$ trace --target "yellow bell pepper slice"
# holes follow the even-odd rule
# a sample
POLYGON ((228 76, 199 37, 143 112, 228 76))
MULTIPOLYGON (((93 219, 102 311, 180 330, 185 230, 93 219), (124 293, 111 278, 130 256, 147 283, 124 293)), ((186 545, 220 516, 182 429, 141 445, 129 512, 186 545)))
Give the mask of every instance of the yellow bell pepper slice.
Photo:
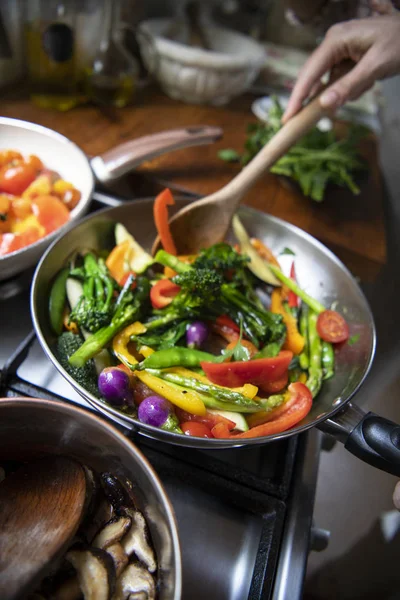
POLYGON ((155 352, 154 351, 152 348, 144 345, 139 348, 139 353, 145 357, 146 358, 155 352))
POLYGON ((272 293, 271 298, 271 304, 270 309, 272 313, 281 314, 287 330, 286 340, 282 348, 291 351, 296 355, 300 354, 303 350, 305 341, 303 336, 299 332, 297 326, 297 322, 295 318, 285 310, 282 301, 281 289, 275 288, 272 293))
POLYGON ((170 372, 186 377, 190 377, 202 382, 208 384, 227 390, 240 393, 250 399, 254 399, 258 392, 258 388, 254 385, 249 383, 244 385, 240 387, 233 388, 229 388, 222 386, 217 385, 212 383, 204 376, 198 373, 192 371, 183 367, 175 367, 166 370, 170 372))
POLYGON ((126 361, 131 364, 137 364, 138 361, 136 357, 129 352, 128 347, 129 342, 132 335, 138 335, 146 332, 146 328, 143 324, 139 322, 135 322, 125 328, 116 335, 113 339, 113 350, 118 359, 126 365, 126 361))
POLYGON ((184 410, 193 414, 202 416, 206 414, 206 408, 203 402, 195 392, 178 388, 178 386, 173 386, 151 374, 144 371, 134 371, 134 375, 141 381, 156 393, 170 401, 173 404, 184 410))
POLYGON ((129 251, 130 245, 129 240, 127 240, 114 247, 108 256, 106 260, 106 265, 110 272, 112 276, 116 281, 120 281, 124 275, 129 269, 126 266, 126 259, 129 251))

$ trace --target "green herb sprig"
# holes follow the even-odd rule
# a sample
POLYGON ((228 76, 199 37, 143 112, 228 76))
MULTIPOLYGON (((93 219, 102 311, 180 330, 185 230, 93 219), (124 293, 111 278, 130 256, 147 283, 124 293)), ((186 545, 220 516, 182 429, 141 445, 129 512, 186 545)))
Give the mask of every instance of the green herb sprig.
MULTIPOLYGON (((360 157, 357 146, 361 138, 367 134, 368 129, 363 126, 351 124, 349 128, 347 137, 339 140, 333 130, 322 131, 316 126, 271 167, 270 171, 275 174, 285 176, 297 182, 304 195, 318 202, 322 202, 328 183, 349 188, 355 196, 361 191, 354 179, 355 173, 366 168, 365 162, 360 157)), ((243 154, 231 149, 221 150, 218 154, 219 158, 228 162, 240 162, 242 166, 246 165, 278 131, 282 127, 281 119, 284 112, 277 98, 272 95, 270 108, 267 121, 249 124, 243 154)))

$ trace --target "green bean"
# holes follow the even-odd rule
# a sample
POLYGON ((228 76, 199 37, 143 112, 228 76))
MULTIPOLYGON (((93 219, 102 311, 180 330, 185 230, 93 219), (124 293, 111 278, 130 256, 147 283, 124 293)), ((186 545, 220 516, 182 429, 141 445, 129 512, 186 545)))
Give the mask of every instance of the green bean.
POLYGON ((149 356, 139 364, 137 368, 140 370, 147 369, 162 369, 177 366, 190 367, 199 367, 201 362, 206 361, 214 361, 216 357, 214 355, 194 349, 190 349, 183 347, 176 347, 172 348, 164 349, 155 352, 149 356))
POLYGON ((302 351, 299 356, 300 365, 303 370, 307 370, 309 366, 309 347, 308 324, 308 311, 309 309, 307 305, 303 303, 300 314, 299 323, 299 330, 305 341, 304 347, 302 351))
POLYGON ((58 274, 51 288, 49 302, 49 313, 50 323, 53 330, 57 335, 60 335, 62 331, 63 314, 66 301, 66 283, 69 273, 69 268, 63 268, 58 274))
POLYGON ((316 326, 318 315, 312 310, 310 310, 308 320, 309 346, 310 353, 309 354, 309 376, 306 384, 312 394, 313 398, 317 395, 321 387, 323 374, 322 369, 322 347, 321 340, 317 332, 316 326))
POLYGON ((335 359, 333 346, 330 342, 322 341, 322 358, 323 376, 323 380, 326 380, 334 376, 335 359))
POLYGON ((239 392, 210 384, 188 376, 184 376, 169 372, 151 369, 146 369, 152 374, 164 380, 204 394, 208 394, 219 400, 231 402, 243 406, 251 406, 255 408, 260 407, 260 402, 253 401, 239 392))

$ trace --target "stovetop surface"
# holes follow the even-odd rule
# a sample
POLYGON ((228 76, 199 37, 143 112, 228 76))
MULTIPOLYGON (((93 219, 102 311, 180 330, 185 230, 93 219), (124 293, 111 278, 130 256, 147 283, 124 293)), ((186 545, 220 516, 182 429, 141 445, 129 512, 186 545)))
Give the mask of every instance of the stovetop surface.
MULTIPOLYGON (((281 570, 281 549, 291 516, 291 500, 296 479, 297 487, 302 484, 301 475, 305 464, 298 464, 298 436, 262 446, 210 452, 171 446, 131 433, 132 438, 152 464, 164 485, 176 513, 182 553, 183 571, 183 600, 234 600, 275 598, 282 593, 281 582, 275 580, 276 572, 281 570)), ((21 353, 3 381, 0 396, 31 395, 41 397, 56 395, 91 410, 88 405, 61 376, 43 352, 32 330, 29 302, 30 273, 22 279, 23 290, 16 294, 12 282, 3 287, 3 297, 0 303, 1 342, 0 347, 0 369, 4 366, 21 343, 28 351, 21 353)), ((310 526, 313 504, 312 493, 305 509, 305 529, 310 526)), ((300 577, 294 587, 300 595, 306 560, 303 555, 300 577)), ((300 532, 303 539, 302 554, 307 554, 308 531, 300 532)))

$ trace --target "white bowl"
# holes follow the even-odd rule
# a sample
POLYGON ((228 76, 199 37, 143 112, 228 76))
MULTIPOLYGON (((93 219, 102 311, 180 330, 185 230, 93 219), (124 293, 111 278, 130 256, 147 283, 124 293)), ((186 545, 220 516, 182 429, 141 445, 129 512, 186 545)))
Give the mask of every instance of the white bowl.
POLYGON ((146 67, 159 83, 161 87, 170 97, 194 104, 203 104, 222 105, 246 91, 257 76, 265 62, 266 55, 262 46, 250 38, 234 31, 212 26, 207 27, 207 36, 214 50, 210 51, 185 45, 189 33, 182 27, 177 42, 164 37, 171 23, 171 19, 152 19, 140 23, 138 37, 142 55, 146 67))

